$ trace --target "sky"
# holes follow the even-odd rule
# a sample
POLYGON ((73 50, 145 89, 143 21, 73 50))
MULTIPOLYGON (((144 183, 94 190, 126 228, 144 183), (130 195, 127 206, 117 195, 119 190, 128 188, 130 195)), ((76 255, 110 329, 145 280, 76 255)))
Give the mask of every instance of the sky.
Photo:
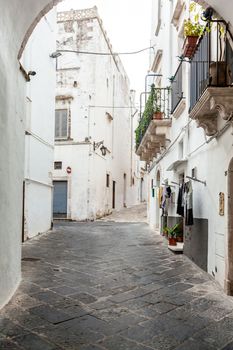
MULTIPOLYGON (((64 0, 58 7, 58 11, 63 11, 73 9, 82 9, 97 6, 100 17, 103 21, 103 25, 106 31, 115 52, 128 52, 135 51, 146 48, 150 46, 151 18, 151 0, 64 0)), ((135 55, 120 56, 131 83, 130 88, 136 90, 138 100, 140 92, 144 91, 144 87, 145 77, 149 69, 149 50, 135 55)))

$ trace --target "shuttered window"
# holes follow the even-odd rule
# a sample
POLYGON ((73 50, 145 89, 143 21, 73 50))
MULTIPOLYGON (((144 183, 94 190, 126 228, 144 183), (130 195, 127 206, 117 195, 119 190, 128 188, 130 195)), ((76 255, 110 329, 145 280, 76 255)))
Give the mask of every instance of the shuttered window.
POLYGON ((64 110, 56 110, 55 113, 55 139, 63 139, 68 137, 68 110, 66 109, 62 109, 64 110))

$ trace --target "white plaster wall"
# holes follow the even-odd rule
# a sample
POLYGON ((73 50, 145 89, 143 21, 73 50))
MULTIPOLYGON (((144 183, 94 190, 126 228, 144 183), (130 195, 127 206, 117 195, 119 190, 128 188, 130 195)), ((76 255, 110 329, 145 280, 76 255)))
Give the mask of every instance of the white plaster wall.
MULTIPOLYGON (((66 108, 70 109, 71 119, 71 139, 64 142, 56 141, 55 161, 62 161, 65 165, 68 158, 72 169, 78 164, 79 171, 76 173, 72 171, 72 183, 69 201, 70 205, 69 217, 74 220, 94 219, 110 213, 112 209, 112 183, 116 180, 116 209, 123 208, 124 186, 124 174, 126 174, 127 183, 126 190, 126 206, 138 203, 138 181, 131 187, 131 149, 132 145, 131 138, 132 128, 131 121, 132 111, 128 78, 118 57, 114 60, 112 56, 75 55, 63 54, 58 60, 57 83, 57 96, 68 96, 70 100, 58 99, 55 107, 59 109, 66 108), (93 143, 103 141, 108 153, 103 157, 99 148, 93 151, 93 143), (110 187, 106 187, 106 173, 110 174, 110 187), (78 187, 81 191, 77 196, 78 187), (74 81, 78 82, 75 88, 74 81), (86 154, 82 153, 84 148, 86 154), (82 169, 80 174, 80 164, 82 169), (107 114, 111 115, 110 119, 107 114)), ((69 29, 64 22, 58 21, 58 48, 65 49, 101 52, 109 52, 109 44, 98 18, 89 18, 78 23, 74 21, 69 29)), ((63 172, 54 171, 54 179, 65 176, 63 172)), ((133 167, 137 164, 132 160, 133 167)), ((132 173, 136 172, 132 168, 132 173)))
POLYGON ((52 176, 54 153, 54 120, 55 98, 55 84, 56 80, 55 69, 55 61, 49 55, 56 50, 56 10, 52 9, 46 16, 42 18, 32 34, 26 46, 22 59, 22 63, 26 71, 35 71, 36 75, 31 77, 31 81, 27 83, 27 98, 26 96, 27 111, 25 153, 25 186, 24 233, 24 238, 31 238, 37 234, 48 231, 51 227, 52 217, 52 176))
POLYGON ((0 147, 2 151, 0 155, 0 194, 1 198, 0 209, 0 216, 1 220, 0 231, 0 287, 0 307, 4 305, 11 297, 15 290, 20 280, 21 250, 22 207, 24 165, 24 126, 26 111, 25 105, 26 83, 19 69, 19 65, 17 60, 18 52, 26 32, 40 11, 48 2, 48 0, 39 0, 34 3, 28 0, 6 2, 1 0, 0 5, 2 18, 0 25, 0 40, 4 48, 0 54, 0 76, 1 80, 0 95, 1 106, 0 117, 0 147), (16 19, 15 14, 17 14, 17 21, 16 19))
MULTIPOLYGON (((215 278, 223 287, 225 275, 225 244, 227 231, 227 178, 226 173, 230 161, 233 155, 232 142, 230 142, 232 129, 230 128, 221 136, 202 146, 209 138, 205 134, 202 128, 197 128, 196 122, 190 120, 188 115, 189 99, 189 69, 188 64, 184 64, 183 70, 185 82, 184 87, 186 105, 182 114, 176 120, 173 116, 170 134, 171 143, 179 136, 177 140, 168 152, 154 162, 154 166, 149 175, 148 183, 149 193, 149 198, 148 217, 149 223, 152 227, 156 227, 155 204, 155 199, 151 197, 151 188, 150 184, 152 179, 155 181, 158 168, 161 173, 161 183, 167 178, 170 185, 172 181, 178 182, 179 178, 179 173, 184 171, 186 175, 191 176, 191 171, 195 166, 197 170, 196 177, 207 182, 207 186, 197 182, 192 181, 193 189, 193 203, 194 217, 208 219, 208 272, 216 277, 215 278), (179 159, 179 147, 178 143, 183 138, 184 146, 184 154, 183 158, 187 158, 187 164, 179 167, 174 171, 167 171, 168 166, 179 159), (219 192, 225 193, 225 215, 220 217, 219 213, 219 192)), ((167 45, 161 46, 164 53, 162 67, 166 73, 169 72, 169 66, 174 68, 173 75, 177 67, 177 59, 173 57, 174 53, 174 47, 178 41, 178 33, 174 27, 172 35, 174 43, 173 48, 167 49, 167 45)), ((164 13, 163 22, 164 26, 159 35, 158 43, 166 43, 170 26, 164 13)), ((176 216, 176 204, 178 192, 178 187, 174 186, 171 191, 175 192, 174 203, 170 203, 169 215, 176 216)), ((218 119, 218 126, 219 130, 224 124, 224 121, 218 119)), ((163 78, 163 84, 167 83, 163 78)))

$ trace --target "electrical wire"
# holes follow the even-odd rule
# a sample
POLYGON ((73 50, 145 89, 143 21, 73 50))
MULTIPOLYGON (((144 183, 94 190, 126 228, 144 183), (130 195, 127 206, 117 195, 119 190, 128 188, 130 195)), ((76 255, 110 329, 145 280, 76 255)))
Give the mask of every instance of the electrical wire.
POLYGON ((111 52, 113 53, 105 52, 93 52, 85 51, 73 50, 59 49, 56 51, 60 53, 64 52, 68 52, 80 54, 96 55, 107 56, 111 56, 128 55, 132 55, 137 54, 143 52, 147 50, 154 49, 154 46, 151 46, 140 50, 129 52, 111 52))

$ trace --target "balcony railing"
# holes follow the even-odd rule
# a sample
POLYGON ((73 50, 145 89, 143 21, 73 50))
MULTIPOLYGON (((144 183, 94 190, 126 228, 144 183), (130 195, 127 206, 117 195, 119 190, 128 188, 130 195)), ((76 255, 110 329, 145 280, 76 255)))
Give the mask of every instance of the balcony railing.
POLYGON ((173 113, 180 102, 183 98, 183 94, 182 77, 182 61, 179 65, 175 74, 171 79, 171 113, 173 113))
POLYGON ((224 87, 231 86, 233 82, 232 74, 233 70, 233 53, 230 41, 233 42, 231 34, 228 29, 228 25, 223 21, 219 20, 215 20, 211 25, 208 23, 201 38, 199 40, 198 47, 191 61, 190 76, 190 111, 192 109, 203 93, 208 87, 224 87))
POLYGON ((136 130, 136 150, 137 150, 152 120, 160 120, 169 119, 171 114, 170 97, 170 87, 164 88, 156 88, 152 85, 150 94, 145 105, 145 109, 139 122, 139 124, 136 130))

